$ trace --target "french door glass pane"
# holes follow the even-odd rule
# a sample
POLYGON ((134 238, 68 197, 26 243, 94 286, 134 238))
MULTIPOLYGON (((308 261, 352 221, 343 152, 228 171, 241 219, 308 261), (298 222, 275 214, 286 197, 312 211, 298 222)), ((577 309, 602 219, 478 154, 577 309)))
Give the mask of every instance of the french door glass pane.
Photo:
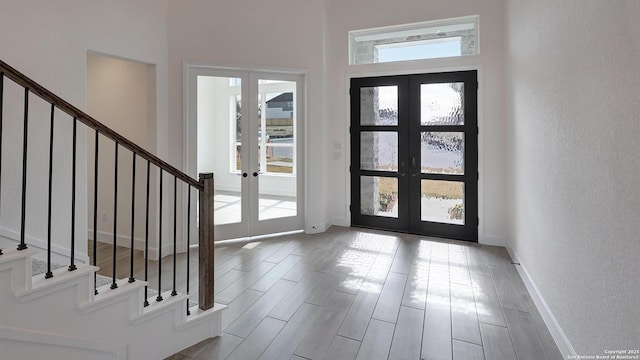
POLYGON ((464 225, 464 182, 433 180, 423 180, 421 182, 421 220, 425 221, 443 223, 464 225))
POLYGON ((391 177, 361 176, 360 195, 361 213, 365 215, 371 215, 398 218, 398 179, 391 177))
POLYGON ((378 87, 364 87, 360 89, 360 124, 364 126, 378 126, 382 125, 391 126, 398 126, 398 90, 397 86, 380 86, 378 87))
POLYGON ((464 174, 464 132, 421 132, 421 173, 444 174, 451 174, 460 175, 464 174))
POLYGON ((441 83, 421 84, 420 89, 420 97, 421 125, 464 125, 464 83, 459 82, 453 83, 441 83))
POLYGON ((362 131, 360 145, 361 149, 360 154, 360 169, 365 170, 398 171, 398 132, 394 132, 366 131, 362 131))
POLYGON ((258 179, 259 206, 258 217, 260 221, 297 215, 297 195, 295 157, 296 139, 295 135, 296 123, 296 82, 289 81, 259 80, 259 91, 258 118, 260 122, 258 129, 258 138, 259 148, 258 164, 260 172, 258 179))
MULTIPOLYGON (((232 127, 232 137, 235 137, 235 166, 234 171, 240 172, 242 168, 241 165, 241 152, 242 130, 242 119, 241 112, 242 108, 241 95, 239 94, 232 98, 232 101, 235 103, 231 105, 235 107, 233 117, 236 121, 231 123, 232 127)), ((238 81, 238 88, 240 85, 240 79, 233 79, 238 81)))
POLYGON ((214 185, 214 221, 215 225, 238 223, 242 221, 241 205, 242 201, 241 176, 237 173, 240 169, 240 162, 241 136, 242 132, 240 115, 241 107, 240 91, 241 87, 241 78, 206 76, 197 76, 197 151, 198 155, 197 162, 198 173, 211 172, 217 176, 214 185))

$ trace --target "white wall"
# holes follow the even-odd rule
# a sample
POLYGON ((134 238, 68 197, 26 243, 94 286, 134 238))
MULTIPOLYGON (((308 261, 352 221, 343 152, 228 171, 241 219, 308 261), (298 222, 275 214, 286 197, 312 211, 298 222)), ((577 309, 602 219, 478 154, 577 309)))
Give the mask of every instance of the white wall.
MULTIPOLYGON (((155 83, 155 66, 96 54, 88 53, 87 58, 87 113, 143 148, 150 151, 155 149, 156 120, 155 83)), ((114 141, 101 136, 99 141, 98 206, 97 228, 99 241, 113 243, 114 141)), ((118 165, 118 210, 117 229, 118 241, 121 245, 130 246, 131 228, 132 152, 119 146, 118 165)), ((146 206, 146 161, 138 156, 136 160, 135 214, 134 233, 137 248, 144 249, 146 206)), ((87 145, 89 153, 88 159, 88 220, 90 237, 93 238, 93 221, 94 157, 95 135, 89 132, 87 145)), ((155 176, 150 176, 150 213, 155 214, 155 192, 155 176)), ((155 216, 151 216, 149 225, 150 239, 155 239, 155 216)))
POLYGON ((637 157, 640 141, 640 30, 640 3, 634 0, 609 2, 595 0, 543 1, 523 1, 507 0, 506 55, 508 67, 507 96, 507 138, 510 229, 509 244, 518 256, 578 355, 602 355, 604 350, 637 349, 640 344, 640 243, 638 239, 638 221, 640 217, 640 162, 637 157))
MULTIPOLYGON (((325 198, 323 189, 326 179, 324 163, 325 151, 324 147, 323 52, 323 2, 319 0, 308 1, 278 0, 263 2, 248 0, 222 1, 215 2, 203 1, 171 0, 169 4, 169 80, 171 84, 183 84, 183 63, 192 64, 266 70, 289 70, 306 73, 306 95, 307 137, 306 141, 308 173, 305 178, 309 196, 305 215, 307 227, 316 226, 319 230, 326 226, 325 198)), ((178 140, 169 144, 172 161, 181 161, 184 154, 182 140, 184 122, 183 90, 181 86, 170 86, 170 131, 178 140)))
MULTIPOLYGON (((157 110, 158 144, 167 143, 167 55, 166 34, 167 2, 154 0, 116 1, 97 1, 63 0, 59 1, 35 0, 27 2, 15 0, 3 0, 0 16, 0 58, 81 109, 86 109, 86 52, 92 50, 157 65, 157 110)), ((47 176, 32 176, 36 174, 45 174, 48 167, 48 113, 46 104, 35 105, 30 136, 31 148, 29 162, 29 184, 27 234, 33 242, 46 240, 46 218, 47 176)), ((56 161, 54 165, 54 224, 59 225, 53 228, 54 250, 69 254, 70 224, 71 122, 60 116, 56 131, 56 161)), ((3 172, 2 226, 5 235, 19 231, 19 217, 16 207, 19 203, 18 190, 21 158, 15 155, 16 149, 21 149, 20 120, 5 118, 7 129, 3 146, 3 172)), ((76 228, 78 257, 86 259, 86 237, 87 223, 85 214, 87 210, 85 134, 80 125, 78 162, 77 219, 76 228)), ((158 151, 160 156, 166 155, 167 151, 161 146, 158 151)))
POLYGON ((504 175, 505 157, 504 153, 503 66, 503 0, 474 1, 460 0, 435 2, 418 0, 388 1, 353 0, 349 1, 327 0, 326 37, 325 46, 327 63, 325 95, 327 99, 326 147, 328 180, 327 197, 327 215, 333 224, 350 225, 348 206, 350 196, 348 167, 350 162, 348 125, 350 120, 348 110, 348 78, 405 73, 422 73, 456 69, 479 69, 479 124, 480 128, 479 159, 480 180, 479 187, 480 205, 479 212, 480 218, 479 239, 480 243, 503 244, 506 232, 505 213, 504 175), (480 55, 451 59, 437 59, 418 61, 399 65, 391 63, 353 66, 348 66, 348 31, 361 29, 464 16, 480 15, 480 55))

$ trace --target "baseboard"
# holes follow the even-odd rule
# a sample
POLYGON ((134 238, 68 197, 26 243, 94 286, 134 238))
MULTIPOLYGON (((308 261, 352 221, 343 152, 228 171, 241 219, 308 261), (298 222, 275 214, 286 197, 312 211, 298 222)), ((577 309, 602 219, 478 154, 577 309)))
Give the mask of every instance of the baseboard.
MULTIPOLYGON (((101 231, 99 229, 97 240, 102 243, 109 244, 113 244, 113 234, 109 232, 101 231)), ((131 240, 129 236, 118 234, 116 237, 116 242, 118 246, 129 248, 131 244, 131 240)), ((134 249, 144 251, 145 245, 145 240, 140 238, 134 238, 134 249)), ((157 247, 151 247, 150 245, 148 258, 151 260, 158 260, 158 251, 157 247)), ((88 230, 88 240, 94 240, 93 230, 88 230)))
POLYGON ((526 269, 526 267, 521 260, 515 251, 507 244, 506 248, 513 261, 520 264, 516 268, 543 319, 560 351, 565 358, 569 358, 569 356, 576 356, 577 354, 553 313, 536 285, 526 269))
POLYGON ((307 224, 305 227, 304 232, 307 234, 313 234, 322 233, 326 231, 328 227, 326 223, 322 223, 318 224, 307 224))
POLYGON ((21 352, 21 348, 27 347, 48 347, 54 354, 56 349, 65 349, 65 352, 69 352, 69 349, 73 349, 94 352, 103 356, 102 358, 106 357, 118 360, 125 360, 127 357, 127 346, 123 344, 111 344, 83 338, 67 336, 57 334, 25 329, 4 327, 0 327, 0 339, 5 343, 3 347, 3 356, 7 355, 7 358, 21 358, 25 355, 21 352), (12 354, 12 343, 18 345, 12 354))
POLYGON ((349 227, 352 225, 351 224, 348 218, 344 217, 333 217, 332 216, 330 225, 333 225, 345 227, 349 227))
MULTIPOLYGON (((71 252, 70 247, 61 246, 54 243, 51 244, 51 251, 52 261, 58 263, 63 264, 68 262, 71 252)), ((26 235, 25 238, 25 242, 28 247, 38 250, 40 254, 33 256, 39 259, 45 259, 47 250, 47 241, 39 239, 26 235)), ((4 242, 1 238, 0 243, 10 243, 12 244, 6 247, 16 246, 20 241, 20 233, 4 227, 0 227, 0 237, 4 237, 4 242)), ((86 252, 86 247, 84 247, 85 251, 83 254, 76 246, 75 261, 77 263, 89 264, 89 258, 86 252)))
POLYGON ((493 235, 485 234, 480 234, 479 239, 479 243, 484 245, 497 246, 505 247, 507 245, 504 237, 502 236, 493 235))

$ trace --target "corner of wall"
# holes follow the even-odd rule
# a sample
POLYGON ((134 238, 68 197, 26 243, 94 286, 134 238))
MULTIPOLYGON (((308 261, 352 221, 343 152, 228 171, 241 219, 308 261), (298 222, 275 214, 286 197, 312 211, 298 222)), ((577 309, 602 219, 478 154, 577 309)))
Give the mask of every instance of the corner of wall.
POLYGON ((528 291, 531 295, 533 302, 540 313, 545 324, 549 330, 559 350, 565 359, 570 357, 568 356, 576 356, 577 354, 553 313, 526 268, 522 261, 509 242, 510 241, 506 241, 505 246, 514 263, 516 263, 516 268, 528 291))

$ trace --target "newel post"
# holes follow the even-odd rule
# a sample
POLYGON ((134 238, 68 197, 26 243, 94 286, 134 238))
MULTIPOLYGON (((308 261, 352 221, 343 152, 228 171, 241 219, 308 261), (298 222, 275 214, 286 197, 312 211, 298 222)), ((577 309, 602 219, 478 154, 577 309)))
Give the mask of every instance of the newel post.
POLYGON ((214 305, 214 177, 212 173, 200 173, 199 180, 203 188, 199 193, 199 309, 204 310, 211 309, 214 305))

